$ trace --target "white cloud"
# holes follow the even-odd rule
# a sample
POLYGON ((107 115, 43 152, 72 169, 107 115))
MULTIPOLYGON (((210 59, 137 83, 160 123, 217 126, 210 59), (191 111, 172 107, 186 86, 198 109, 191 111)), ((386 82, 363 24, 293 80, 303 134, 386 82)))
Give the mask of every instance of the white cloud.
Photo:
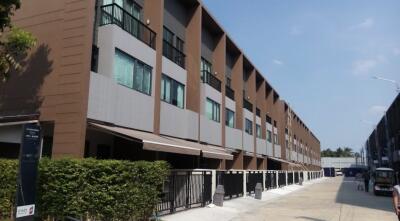
POLYGON ((351 29, 368 29, 374 26, 375 24, 375 20, 372 18, 366 18, 365 20, 360 23, 357 24, 351 27, 351 29))
POLYGON ((276 59, 274 59, 273 62, 274 63, 278 65, 282 65, 285 63, 283 61, 276 59))
POLYGON ((292 35, 299 35, 303 34, 303 31, 301 27, 297 26, 292 26, 290 29, 289 33, 292 35))
POLYGON ((357 60, 353 62, 353 74, 358 75, 368 74, 369 72, 377 66, 378 62, 378 60, 376 59, 364 59, 362 60, 357 60))
POLYGON ((371 115, 383 115, 383 114, 387 109, 387 107, 386 106, 378 105, 373 105, 375 106, 371 106, 368 111, 371 115))
POLYGON ((400 55, 400 48, 394 48, 393 50, 393 54, 396 56, 400 55))

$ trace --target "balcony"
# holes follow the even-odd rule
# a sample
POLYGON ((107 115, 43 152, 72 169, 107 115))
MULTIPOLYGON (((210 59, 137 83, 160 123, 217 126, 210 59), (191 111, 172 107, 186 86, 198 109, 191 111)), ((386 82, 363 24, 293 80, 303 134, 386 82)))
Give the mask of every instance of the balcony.
POLYGON ((154 49, 155 49, 155 45, 156 33, 149 28, 143 23, 139 20, 134 17, 117 4, 110 4, 106 5, 100 7, 100 26, 111 24, 114 24, 120 27, 124 30, 144 43, 154 49))
POLYGON ((256 116, 261 117, 261 112, 259 108, 256 108, 256 116))
POLYGON ((243 107, 251 112, 253 112, 253 105, 245 98, 243 98, 243 107))
POLYGON ((232 100, 236 100, 234 98, 234 90, 227 86, 226 85, 225 90, 226 96, 232 100))
POLYGON ((209 72, 207 71, 202 71, 202 79, 203 83, 206 83, 212 87, 220 92, 221 92, 221 81, 209 72))
POLYGON ((185 68, 185 54, 176 48, 171 44, 165 40, 163 40, 163 55, 172 61, 180 66, 180 67, 185 68))

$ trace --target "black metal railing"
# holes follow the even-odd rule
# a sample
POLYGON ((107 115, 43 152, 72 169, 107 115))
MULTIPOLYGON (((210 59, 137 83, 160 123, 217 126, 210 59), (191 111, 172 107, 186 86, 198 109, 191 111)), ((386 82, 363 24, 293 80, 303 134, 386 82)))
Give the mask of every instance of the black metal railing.
POLYGON ((183 68, 185 68, 185 54, 172 45, 172 44, 165 40, 163 40, 163 55, 169 59, 183 68))
POLYGON ((243 98, 243 107, 251 112, 253 111, 253 105, 245 98, 243 98))
POLYGON ((228 86, 225 87, 225 92, 227 97, 233 100, 235 100, 234 95, 234 90, 228 86))
POLYGON ((299 182, 299 173, 298 172, 294 172, 294 183, 298 184, 299 182))
POLYGON ((216 176, 216 185, 223 185, 224 187, 225 195, 225 199, 230 199, 239 197, 243 196, 243 172, 241 171, 217 171, 216 176))
POLYGON ((288 185, 294 184, 293 183, 293 172, 288 172, 288 185))
POLYGON ((162 193, 160 197, 160 203, 157 204, 156 211, 160 214, 166 214, 194 207, 204 206, 211 203, 212 199, 211 194, 212 180, 212 176, 211 171, 172 171, 164 185, 162 193))
POLYGON ((255 188, 257 184, 257 183, 261 183, 264 188, 263 177, 263 173, 260 171, 249 171, 246 175, 246 192, 249 194, 251 194, 255 192, 255 188))
POLYGON ((279 171, 278 174, 278 186, 281 187, 286 186, 286 173, 283 171, 279 171))
POLYGON ((220 92, 221 92, 221 81, 209 72, 203 70, 202 77, 202 79, 203 83, 207 83, 208 84, 212 87, 220 92))
POLYGON ((109 4, 107 5, 101 6, 100 11, 101 14, 100 19, 100 25, 104 25, 113 24, 117 25, 138 39, 152 48, 155 49, 155 45, 156 33, 135 17, 130 13, 124 10, 123 8, 116 4, 109 4))
POLYGON ((275 189, 276 187, 276 172, 272 171, 267 171, 265 181, 265 185, 266 189, 275 189))

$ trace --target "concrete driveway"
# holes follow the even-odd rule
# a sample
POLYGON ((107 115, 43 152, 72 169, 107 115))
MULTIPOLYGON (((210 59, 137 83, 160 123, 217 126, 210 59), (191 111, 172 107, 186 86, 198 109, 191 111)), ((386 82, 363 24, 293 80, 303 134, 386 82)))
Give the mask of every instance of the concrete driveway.
POLYGON ((357 191, 355 182, 350 178, 337 177, 335 178, 327 178, 321 181, 313 183, 309 183, 302 187, 294 185, 282 189, 264 192, 262 202, 249 197, 236 199, 225 202, 224 207, 203 208, 195 209, 163 217, 162 220, 214 220, 219 221, 230 220, 234 221, 249 220, 254 221, 258 220, 279 221, 299 220, 310 221, 393 221, 398 220, 392 211, 391 197, 377 197, 370 193, 366 193, 361 191, 357 191))

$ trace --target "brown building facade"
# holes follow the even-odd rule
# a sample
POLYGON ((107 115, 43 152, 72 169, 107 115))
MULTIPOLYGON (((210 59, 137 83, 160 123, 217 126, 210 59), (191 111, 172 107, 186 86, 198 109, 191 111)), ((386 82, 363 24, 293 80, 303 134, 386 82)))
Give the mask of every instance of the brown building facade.
POLYGON ((318 169, 320 160, 320 143, 314 135, 229 36, 198 0, 95 0, 77 1, 67 0, 47 2, 32 0, 24 3, 13 19, 17 26, 32 32, 38 38, 38 44, 28 57, 26 68, 21 74, 13 76, 9 82, 0 86, 0 141, 5 148, 4 156, 17 156, 21 123, 36 120, 40 122, 43 131, 42 154, 54 157, 70 156, 141 160, 167 160, 176 168, 263 169, 318 169))

